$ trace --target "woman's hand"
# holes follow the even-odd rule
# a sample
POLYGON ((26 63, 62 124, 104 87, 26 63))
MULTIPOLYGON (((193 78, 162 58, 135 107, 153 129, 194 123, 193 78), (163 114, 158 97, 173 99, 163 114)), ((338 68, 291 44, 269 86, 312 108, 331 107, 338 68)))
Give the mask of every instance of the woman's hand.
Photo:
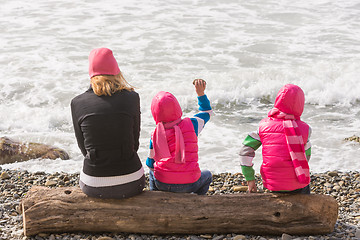
POLYGON ((198 96, 202 96, 206 94, 204 93, 206 88, 206 81, 202 79, 195 79, 193 82, 194 86, 195 84, 195 89, 198 96))

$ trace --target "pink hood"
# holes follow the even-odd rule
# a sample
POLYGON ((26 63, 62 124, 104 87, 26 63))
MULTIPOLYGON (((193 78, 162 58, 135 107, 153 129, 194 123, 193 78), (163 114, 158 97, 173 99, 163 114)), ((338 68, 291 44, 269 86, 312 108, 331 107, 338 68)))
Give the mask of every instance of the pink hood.
POLYGON ((175 97, 175 96, 168 92, 160 91, 160 92, 156 94, 152 100, 151 107, 151 111, 156 124, 160 122, 171 122, 181 118, 182 114, 182 110, 179 103, 175 97))
POLYGON ((296 85, 292 84, 285 84, 279 91, 275 100, 275 102, 274 107, 278 109, 282 112, 293 115, 296 117, 300 117, 304 109, 305 98, 304 93, 301 88, 296 85))

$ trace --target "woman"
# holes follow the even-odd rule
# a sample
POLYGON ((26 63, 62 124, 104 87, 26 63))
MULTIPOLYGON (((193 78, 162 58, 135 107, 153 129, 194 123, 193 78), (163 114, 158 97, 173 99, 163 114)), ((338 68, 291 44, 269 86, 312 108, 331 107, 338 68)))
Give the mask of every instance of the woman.
POLYGON ((71 104, 72 117, 76 138, 80 149, 85 158, 79 181, 80 187, 84 193, 92 197, 105 198, 126 198, 142 193, 145 183, 145 179, 143 167, 137 153, 139 145, 140 125, 140 102, 139 95, 135 92, 133 88, 124 78, 120 70, 111 50, 106 48, 99 48, 91 51, 89 58, 89 74, 91 81, 91 87, 85 92, 72 99, 71 104))

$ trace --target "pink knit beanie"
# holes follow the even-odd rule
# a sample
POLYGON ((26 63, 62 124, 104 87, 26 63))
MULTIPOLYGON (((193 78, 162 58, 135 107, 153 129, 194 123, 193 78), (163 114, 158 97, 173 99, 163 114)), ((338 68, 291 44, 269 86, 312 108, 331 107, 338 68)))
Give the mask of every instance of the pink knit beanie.
POLYGON ((89 74, 90 78, 97 75, 116 75, 120 73, 120 69, 119 69, 117 61, 115 59, 111 50, 107 48, 96 48, 98 49, 94 49, 90 52, 89 59, 89 74))

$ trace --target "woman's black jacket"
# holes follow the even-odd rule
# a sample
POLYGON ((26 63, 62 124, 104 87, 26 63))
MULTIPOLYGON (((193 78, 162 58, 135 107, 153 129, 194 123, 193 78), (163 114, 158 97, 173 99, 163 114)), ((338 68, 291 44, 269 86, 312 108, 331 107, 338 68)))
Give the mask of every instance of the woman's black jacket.
POLYGON ((79 148, 85 157, 83 168, 83 172, 88 175, 97 177, 116 176, 128 174, 138 171, 142 166, 141 162, 137 154, 139 146, 140 124, 140 101, 139 96, 136 92, 123 90, 115 93, 111 96, 97 96, 91 88, 85 92, 72 99, 71 104, 72 119, 75 133, 79 148))

